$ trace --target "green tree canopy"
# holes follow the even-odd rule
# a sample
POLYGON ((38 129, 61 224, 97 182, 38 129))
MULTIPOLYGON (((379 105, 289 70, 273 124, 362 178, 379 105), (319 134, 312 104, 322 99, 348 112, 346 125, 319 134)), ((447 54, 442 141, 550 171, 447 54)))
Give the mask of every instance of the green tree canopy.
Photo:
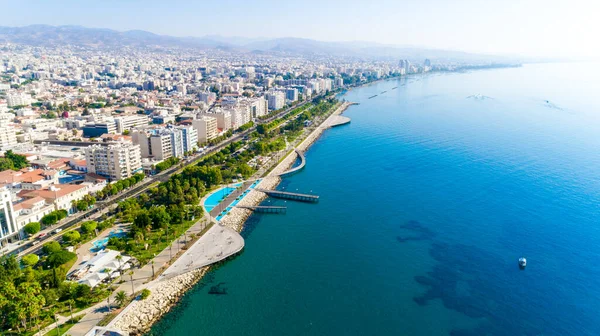
POLYGON ((40 231, 41 227, 40 223, 38 222, 33 222, 26 224, 23 229, 25 233, 26 233, 31 236, 32 235, 33 235, 40 231))
POLYGON ((81 238, 81 236, 79 232, 74 230, 72 231, 66 232, 62 237, 65 242, 73 244, 78 242, 81 238))
POLYGON ((61 251, 62 249, 61 245, 56 241, 51 241, 43 245, 42 250, 43 252, 47 254, 51 254, 55 252, 61 251))
POLYGON ((94 232, 94 231, 97 227, 97 223, 94 221, 87 221, 83 223, 82 222, 81 229, 83 233, 89 233, 94 232))
POLYGON ((39 260, 39 258, 37 255, 33 254, 29 254, 24 256, 21 258, 21 264, 25 266, 33 266, 37 264, 39 260))

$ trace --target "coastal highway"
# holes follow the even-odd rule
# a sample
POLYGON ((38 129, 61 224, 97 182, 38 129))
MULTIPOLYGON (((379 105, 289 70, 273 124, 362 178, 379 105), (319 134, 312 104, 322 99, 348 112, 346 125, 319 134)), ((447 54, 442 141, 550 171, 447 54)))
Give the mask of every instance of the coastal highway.
POLYGON ((91 220, 100 217, 117 204, 120 200, 136 196, 148 189, 149 187, 158 182, 164 182, 168 180, 170 176, 182 170, 184 167, 195 163, 207 156, 217 152, 232 143, 240 140, 254 131, 259 124, 265 124, 282 117, 286 115, 296 108, 301 107, 310 101, 306 101, 286 109, 275 115, 261 121, 257 121, 254 126, 242 132, 238 133, 214 146, 208 148, 204 151, 188 158, 179 164, 172 167, 158 174, 146 178, 141 182, 133 187, 126 190, 119 194, 102 201, 97 202, 95 208, 85 212, 80 212, 76 216, 66 219, 61 223, 52 226, 41 231, 38 235, 42 234, 46 234, 43 238, 30 241, 24 244, 16 250, 19 257, 31 253, 39 254, 43 245, 48 242, 53 241, 58 241, 65 232, 70 228, 85 220, 91 220), (59 233, 53 234, 55 229, 62 229, 59 233), (37 245, 32 245, 35 240, 37 245))

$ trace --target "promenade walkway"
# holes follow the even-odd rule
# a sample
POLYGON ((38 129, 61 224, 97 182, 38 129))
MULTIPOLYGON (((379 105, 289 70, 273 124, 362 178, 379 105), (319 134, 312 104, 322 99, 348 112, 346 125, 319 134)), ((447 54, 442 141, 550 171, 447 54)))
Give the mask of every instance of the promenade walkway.
MULTIPOLYGON (((185 244, 189 236, 201 232, 205 229, 209 222, 206 216, 199 220, 169 246, 157 255, 154 259, 154 270, 157 272, 168 264, 172 256, 177 254, 185 244)), ((109 312, 107 302, 104 301, 73 315, 76 316, 84 315, 82 319, 69 330, 68 334, 72 336, 83 336, 90 330, 109 312)), ((148 282, 152 280, 153 270, 152 264, 149 263, 140 268, 133 270, 133 276, 125 275, 121 278, 125 281, 113 292, 108 301, 114 309, 114 306, 116 293, 122 290, 126 292, 128 295, 132 295, 132 283, 131 279, 133 279, 133 289, 137 292, 147 286, 148 282)), ((59 325, 65 322, 70 318, 59 316, 59 325)), ((43 334, 56 327, 54 324, 44 329, 43 334)))

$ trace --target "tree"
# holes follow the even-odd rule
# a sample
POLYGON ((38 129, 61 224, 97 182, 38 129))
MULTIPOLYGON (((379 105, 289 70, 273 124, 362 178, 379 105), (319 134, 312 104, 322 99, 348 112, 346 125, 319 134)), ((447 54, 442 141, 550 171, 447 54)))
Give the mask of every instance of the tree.
POLYGON ((49 257, 45 260, 49 265, 50 266, 55 268, 67 263, 68 262, 75 258, 76 258, 76 254, 65 250, 61 250, 56 252, 51 253, 49 257))
POLYGON ((77 243, 81 238, 81 236, 79 232, 74 230, 72 231, 67 232, 62 236, 64 241, 68 243, 73 244, 77 243))
POLYGON ((48 226, 56 224, 58 220, 55 212, 52 212, 46 215, 41 218, 41 223, 45 225, 46 226, 48 226))
POLYGON ((126 295, 125 291, 122 290, 118 292, 115 297, 115 301, 118 303, 119 307, 122 307, 125 303, 127 299, 127 295, 126 295))
POLYGON ((27 160, 25 156, 13 153, 12 150, 9 150, 5 152, 4 157, 5 158, 11 161, 15 170, 21 169, 29 166, 29 162, 27 160))
POLYGON ((24 229, 24 232, 31 236, 32 235, 33 235, 40 231, 41 227, 40 223, 38 222, 31 222, 24 226, 23 231, 24 229))
POLYGON ((29 266, 33 266, 37 264, 39 260, 39 258, 37 255, 33 254, 29 254, 24 256, 21 258, 21 264, 25 266, 25 267, 29 266))
POLYGON ((133 224, 133 226, 141 230, 146 230, 150 227, 152 226, 152 221, 146 210, 145 212, 145 210, 141 212, 135 217, 133 224))
POLYGON ((94 221, 87 221, 83 223, 82 222, 81 228, 82 232, 86 234, 93 232, 94 232, 97 227, 97 223, 94 221))
POLYGON ((171 216, 167 213, 165 206, 154 206, 150 208, 150 216, 152 221, 152 225, 153 229, 157 229, 162 228, 168 226, 171 220, 171 216))
POLYGON ((61 246, 60 245, 57 241, 52 241, 43 245, 42 250, 44 253, 49 254, 62 250, 61 246))

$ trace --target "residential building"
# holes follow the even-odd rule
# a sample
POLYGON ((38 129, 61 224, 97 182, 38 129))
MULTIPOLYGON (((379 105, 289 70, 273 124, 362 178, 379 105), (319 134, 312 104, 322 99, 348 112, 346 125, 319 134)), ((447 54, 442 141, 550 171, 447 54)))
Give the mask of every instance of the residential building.
POLYGON ((201 143, 205 143, 217 137, 217 119, 213 117, 202 116, 192 121, 192 126, 197 130, 198 142, 201 143))
POLYGON ((26 106, 31 104, 31 97, 29 94, 23 93, 14 93, 12 94, 8 94, 7 97, 7 103, 8 107, 21 106, 26 106))
POLYGON ((0 189, 0 247, 4 247, 7 243, 11 243, 19 240, 20 236, 20 228, 17 224, 15 219, 15 215, 12 203, 11 192, 7 187, 2 185, 0 189))
POLYGON ((294 102, 298 100, 298 90, 295 88, 288 88, 286 91, 286 99, 291 102, 294 102))
POLYGON ((285 97, 284 93, 279 91, 275 91, 275 92, 268 93, 266 96, 268 102, 268 106, 269 110, 278 110, 284 107, 285 103, 285 97))
POLYGON ((116 133, 122 134, 125 131, 129 131, 136 127, 140 126, 144 126, 148 125, 149 121, 148 117, 144 115, 133 115, 129 116, 116 117, 115 119, 116 133))
POLYGON ((141 170, 141 156, 140 145, 131 143, 124 142, 122 143, 112 144, 107 146, 97 145, 90 146, 85 149, 86 161, 88 173, 94 173, 108 178, 113 181, 120 180, 131 176, 141 170))

